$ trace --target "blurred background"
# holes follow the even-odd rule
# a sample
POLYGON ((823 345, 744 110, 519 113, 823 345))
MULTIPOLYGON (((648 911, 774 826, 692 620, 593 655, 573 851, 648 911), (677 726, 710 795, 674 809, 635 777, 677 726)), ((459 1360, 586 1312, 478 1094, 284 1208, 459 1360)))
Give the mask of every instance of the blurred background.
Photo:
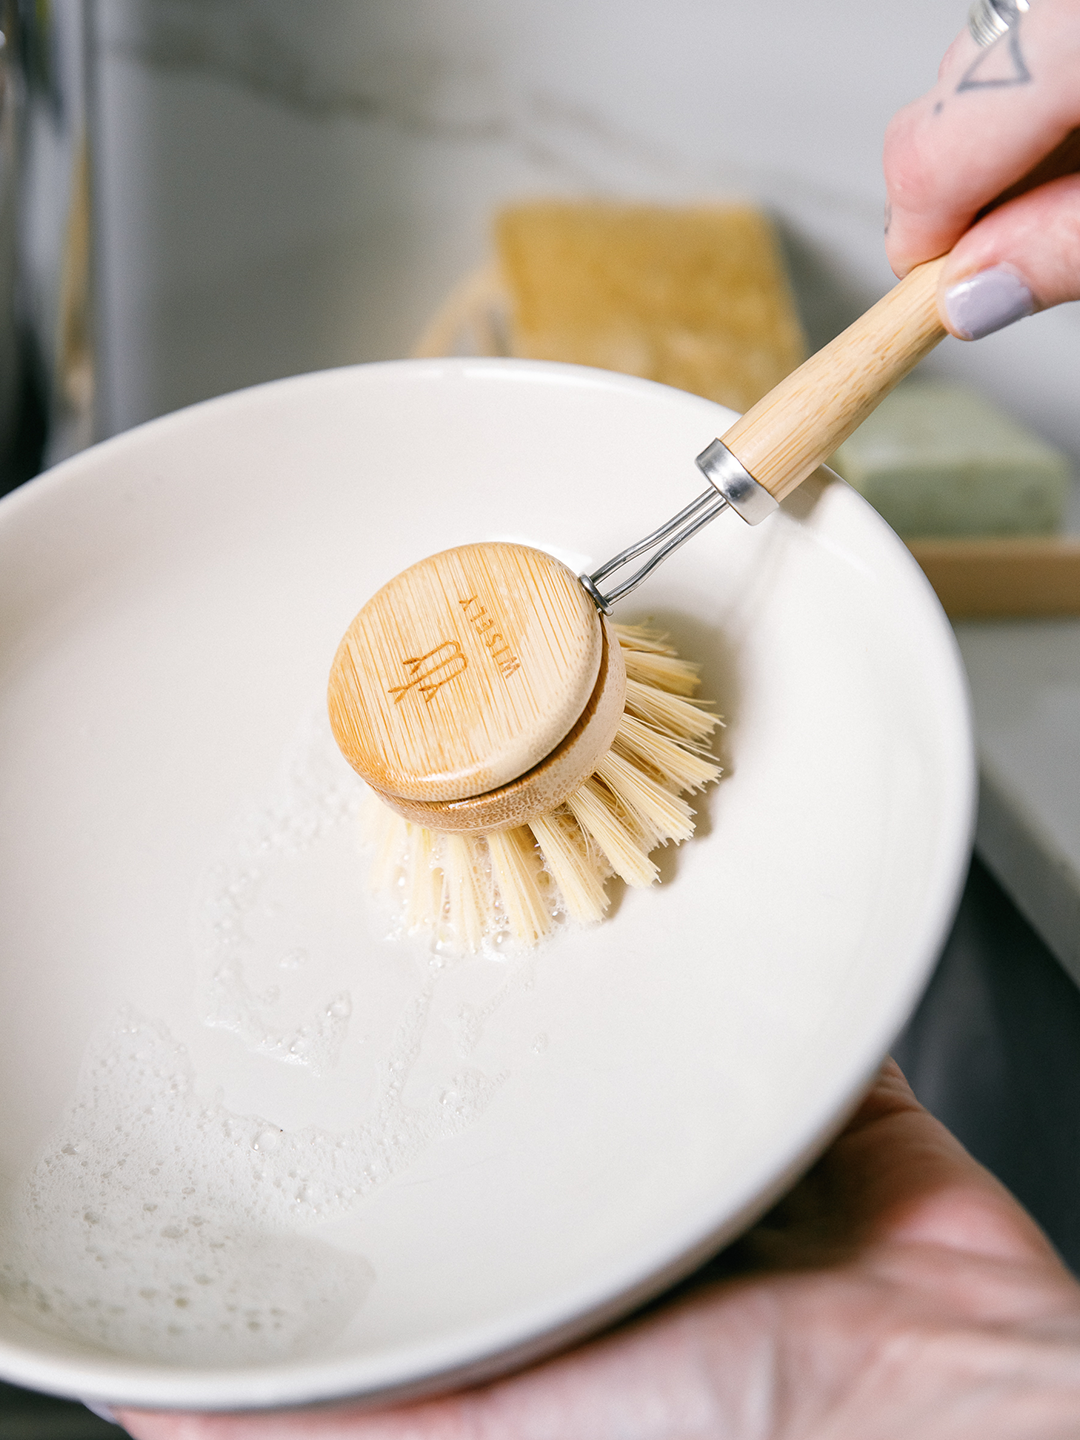
MULTIPOLYGON (((779 222, 810 342, 816 348, 891 283, 882 247, 881 137, 891 113, 932 83, 941 54, 965 21, 964 0, 838 0, 824 11, 785 0, 484 0, 114 0, 9 0, 0 258, 8 273, 18 253, 17 303, 0 321, 24 329, 48 419, 48 458, 203 397, 309 369, 406 355, 448 289, 488 253, 490 217, 500 204, 532 195, 598 196, 667 201, 751 198, 779 222)), ((1069 306, 972 347, 947 342, 930 366, 976 382, 1059 445, 1080 454, 1080 412, 1062 379, 1080 362, 1080 316, 1069 306)), ((9 340, 0 397, 10 430, 14 391, 9 340)))
MULTIPOLYGON (((5 0, 0 101, 0 492, 89 443, 205 397, 305 370, 406 356, 453 287, 489 257, 491 217, 502 204, 538 195, 668 202, 750 199, 774 217, 811 349, 826 341, 892 284, 882 245, 881 137, 892 113, 932 84, 943 51, 966 22, 966 0, 835 0, 827 7, 775 0, 287 0, 5 0)), ((1080 932, 1080 901, 1042 926, 1031 875, 1012 885, 1005 847, 984 806, 981 853, 935 982, 897 1051, 921 1095, 1030 1206, 1075 1268, 1080 1266, 1080 995, 1060 962, 1077 966, 1061 927, 1080 932)), ((924 366, 972 384, 1077 461, 1080 457, 1080 305, 1043 314, 972 346, 948 340, 924 366)), ((5 1437, 107 1434, 109 1428, 81 1409, 0 1388, 0 1430, 5 1437)), ((1065 711, 1056 723, 1080 729, 1080 634, 1075 621, 1037 621, 1053 627, 1065 711)), ((1080 765, 1063 749, 1048 786, 1076 800, 1062 822, 1080 850, 1080 765)), ((1009 666, 979 633, 964 648, 984 659, 975 711, 1009 666)), ((1008 642, 1030 653, 1032 630, 1008 642)))

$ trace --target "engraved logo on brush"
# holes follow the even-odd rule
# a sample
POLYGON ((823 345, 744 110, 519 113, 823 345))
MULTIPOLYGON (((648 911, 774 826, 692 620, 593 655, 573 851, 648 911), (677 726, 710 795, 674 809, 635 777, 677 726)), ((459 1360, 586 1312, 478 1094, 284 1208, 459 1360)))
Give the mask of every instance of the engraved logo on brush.
POLYGON ((398 705, 409 691, 416 688, 423 697, 426 703, 430 704, 439 688, 462 673, 468 667, 468 660, 457 640, 448 640, 424 655, 406 659, 402 663, 410 678, 405 684, 392 687, 387 691, 394 696, 394 703, 398 705))
POLYGON ((473 595, 469 598, 458 602, 483 644, 490 654, 504 678, 508 678, 520 668, 520 662, 501 633, 494 628, 495 623, 484 606, 480 604, 477 596, 473 595))

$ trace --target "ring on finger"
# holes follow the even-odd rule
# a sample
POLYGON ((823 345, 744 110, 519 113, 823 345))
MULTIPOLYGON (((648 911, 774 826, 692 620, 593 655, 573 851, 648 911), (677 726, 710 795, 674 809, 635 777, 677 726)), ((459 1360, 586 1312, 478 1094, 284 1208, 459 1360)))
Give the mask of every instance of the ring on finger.
POLYGON ((1030 7, 1030 0, 974 0, 969 12, 968 21, 969 30, 978 44, 984 47, 992 44, 1008 31, 1030 7))

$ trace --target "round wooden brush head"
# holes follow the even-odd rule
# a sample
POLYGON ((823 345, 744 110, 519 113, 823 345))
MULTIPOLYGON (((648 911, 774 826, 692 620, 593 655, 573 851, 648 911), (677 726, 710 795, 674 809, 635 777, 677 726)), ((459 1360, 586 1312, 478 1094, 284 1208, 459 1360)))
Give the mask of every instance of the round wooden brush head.
POLYGON ((573 572, 550 555, 524 546, 494 542, 459 547, 425 559, 397 576, 373 596, 354 619, 340 645, 331 670, 328 703, 334 737, 349 763, 398 814, 436 830, 492 831, 521 825, 556 808, 586 779, 611 744, 623 710, 626 680, 620 649, 573 572))

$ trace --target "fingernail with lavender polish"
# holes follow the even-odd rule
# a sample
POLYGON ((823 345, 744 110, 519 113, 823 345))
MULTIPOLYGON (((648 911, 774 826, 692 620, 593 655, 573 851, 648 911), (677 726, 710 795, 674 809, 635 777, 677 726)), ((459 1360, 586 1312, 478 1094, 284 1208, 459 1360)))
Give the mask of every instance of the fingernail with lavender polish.
POLYGON ((1034 297, 1025 282, 1009 268, 996 266, 977 273, 951 286, 945 293, 944 302, 951 324, 958 334, 968 340, 979 339, 1032 314, 1035 309, 1034 297))

